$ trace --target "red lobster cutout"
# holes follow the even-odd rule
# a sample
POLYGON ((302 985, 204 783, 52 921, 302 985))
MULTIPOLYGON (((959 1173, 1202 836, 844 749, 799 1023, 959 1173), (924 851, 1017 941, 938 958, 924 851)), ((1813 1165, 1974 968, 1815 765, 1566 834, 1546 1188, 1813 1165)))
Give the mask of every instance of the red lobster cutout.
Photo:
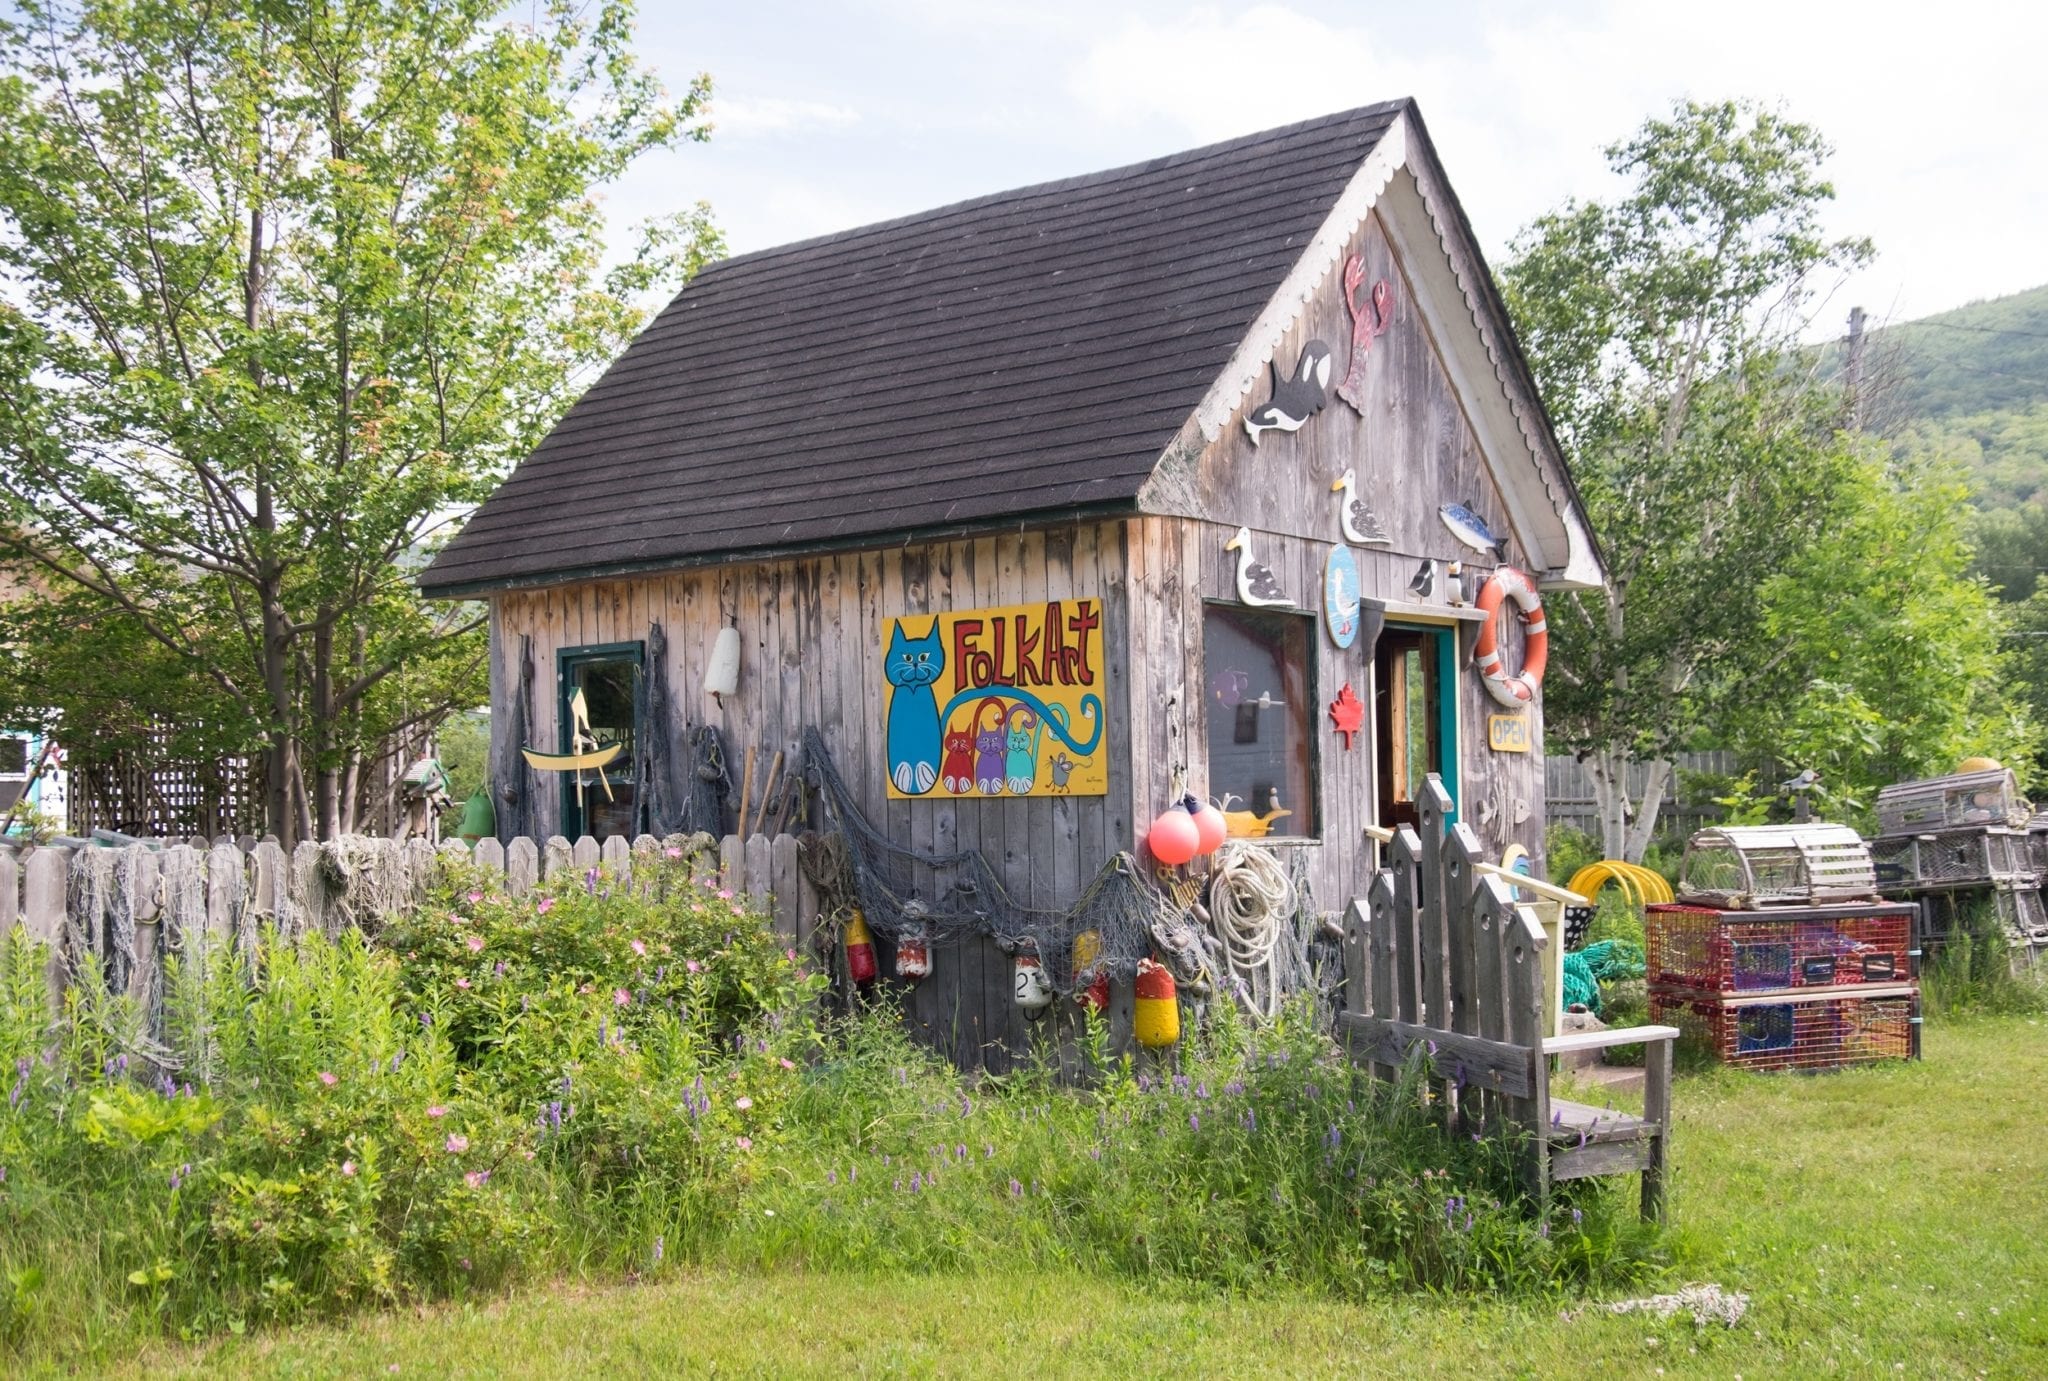
POLYGON ((1335 390, 1337 395, 1362 414, 1366 411, 1363 384, 1364 365, 1374 339, 1385 332, 1391 324, 1392 292, 1389 281, 1383 278, 1372 284, 1368 300, 1361 302, 1358 290, 1366 278, 1362 256, 1353 253, 1346 261, 1343 278, 1346 305, 1353 319, 1351 355, 1346 376, 1335 390))

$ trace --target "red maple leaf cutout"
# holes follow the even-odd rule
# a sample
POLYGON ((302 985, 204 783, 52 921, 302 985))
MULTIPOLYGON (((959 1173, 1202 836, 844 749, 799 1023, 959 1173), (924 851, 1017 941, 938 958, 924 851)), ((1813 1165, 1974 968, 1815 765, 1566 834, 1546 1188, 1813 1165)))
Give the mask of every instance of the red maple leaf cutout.
POLYGON ((1365 706, 1356 696, 1348 682, 1343 685, 1328 711, 1337 731, 1344 736, 1346 751, 1352 749, 1354 736, 1361 729, 1365 706))

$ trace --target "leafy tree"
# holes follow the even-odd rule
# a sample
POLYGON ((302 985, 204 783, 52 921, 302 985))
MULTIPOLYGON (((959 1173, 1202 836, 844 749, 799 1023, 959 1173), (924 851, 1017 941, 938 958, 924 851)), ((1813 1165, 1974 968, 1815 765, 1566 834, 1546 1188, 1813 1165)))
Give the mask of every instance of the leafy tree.
MULTIPOLYGON (((64 655, 92 662, 100 685, 247 736, 266 758, 269 825, 286 839, 346 831, 359 802, 358 770, 396 732, 480 700, 482 632, 475 608, 423 606, 408 576, 452 520, 537 441, 590 369, 611 357, 639 323, 639 297, 694 270, 720 247, 703 206, 645 227, 638 255, 606 272, 597 190, 644 152, 703 135, 704 77, 671 100, 630 54, 627 0, 555 1, 509 15, 497 0, 196 5, 150 0, 22 0, 0 29, 0 493, 0 545, 70 590, 92 641, 64 655)), ((75 664, 36 665, 34 648, 16 674, 59 710, 77 684, 75 664)))
POLYGON ((1949 467, 1896 463, 1875 443, 1835 498, 1834 517, 1818 539, 1762 584, 1762 629, 1779 651, 1750 677, 1751 690, 1724 727, 1725 742, 1750 758, 1793 763, 1820 771, 1822 800, 1836 817, 1867 811, 1883 784, 1949 772, 1966 755, 1987 754, 2027 770, 2038 738, 2029 715, 2008 693, 2015 662, 1993 592, 1969 573, 1969 496, 1959 472, 1949 467))
POLYGON ((1587 762, 1595 786, 1602 844, 1610 857, 1642 858, 1672 777, 1672 758, 1743 694, 1743 668, 1766 662, 1773 649, 1760 602, 1762 587, 1817 540, 1834 491, 1855 471, 1852 452, 1834 436, 1841 396, 1786 364, 1810 313, 1814 277, 1864 261, 1867 242, 1825 239, 1818 223, 1833 190, 1820 171, 1829 149, 1816 130, 1751 105, 1682 103, 1607 152, 1627 190, 1609 202, 1570 202, 1519 235, 1502 284, 1610 564, 1609 587, 1552 601, 1555 655, 1545 697, 1548 732, 1587 762), (1634 763, 1646 765, 1644 788, 1631 798, 1627 774, 1634 763))

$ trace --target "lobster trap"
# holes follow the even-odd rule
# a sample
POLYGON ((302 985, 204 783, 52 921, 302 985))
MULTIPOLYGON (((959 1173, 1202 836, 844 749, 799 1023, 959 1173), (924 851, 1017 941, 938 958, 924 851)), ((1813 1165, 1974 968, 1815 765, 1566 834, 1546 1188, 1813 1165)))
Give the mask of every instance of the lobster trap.
POLYGON ((1870 845, 1876 877, 1881 888, 1902 890, 2009 882, 2037 885, 2040 871, 2033 839, 2025 832, 2000 825, 1878 839, 1870 845))
POLYGON ((1917 977, 1916 907, 1909 903, 1877 903, 1842 907, 1737 911, 1678 904, 1646 908, 1645 945, 1646 973, 1650 984, 1713 994, 1761 992, 1907 981, 1917 977))
POLYGON ((1918 897, 1924 935, 1931 945, 1941 946, 1967 930, 1988 935, 2002 932, 2013 946, 2048 947, 2048 904, 2041 891, 2033 886, 2008 883, 1989 886, 1927 891, 1918 897))
POLYGON ((2026 827, 2030 807, 2020 795, 2011 769, 1997 768, 1894 784, 1879 790, 1876 803, 1880 836, 1909 835, 1966 826, 2026 827))
POLYGON ((1709 1049, 1724 1065, 1757 1071, 1788 1070, 1822 1071, 1885 1061, 1919 1058, 1919 993, 1913 984, 1875 985, 1863 992, 1735 997, 1653 987, 1650 991, 1651 1020, 1678 1028, 1682 1040, 1709 1049))
POLYGON ((1728 911, 1777 906, 1814 906, 1878 900, 1876 877, 1869 846, 1849 827, 1827 824, 1721 827, 1698 830, 1688 842, 1677 888, 1678 900, 1728 911))

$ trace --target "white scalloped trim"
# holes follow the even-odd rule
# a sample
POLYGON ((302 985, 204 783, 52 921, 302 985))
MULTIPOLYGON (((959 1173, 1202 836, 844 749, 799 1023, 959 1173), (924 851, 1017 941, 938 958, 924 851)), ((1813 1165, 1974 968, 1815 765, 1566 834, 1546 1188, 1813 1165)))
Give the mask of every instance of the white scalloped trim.
POLYGON ((1504 399, 1552 504, 1568 522, 1577 508, 1568 491, 1560 488, 1552 466, 1545 460, 1549 450, 1544 430, 1534 422, 1535 410, 1521 388, 1518 373, 1501 347, 1479 296, 1464 269, 1463 254, 1453 249, 1452 238, 1439 208, 1437 190, 1428 168, 1409 168, 1410 176, 1446 263, 1464 299, 1466 312, 1483 346, 1504 399))
POLYGON ((1344 189, 1292 270, 1248 331, 1244 339, 1194 414, 1205 440, 1214 441, 1243 404, 1247 393, 1264 375, 1272 357, 1308 302, 1320 289, 1398 169, 1406 164, 1408 143, 1406 115, 1396 117, 1344 189))

